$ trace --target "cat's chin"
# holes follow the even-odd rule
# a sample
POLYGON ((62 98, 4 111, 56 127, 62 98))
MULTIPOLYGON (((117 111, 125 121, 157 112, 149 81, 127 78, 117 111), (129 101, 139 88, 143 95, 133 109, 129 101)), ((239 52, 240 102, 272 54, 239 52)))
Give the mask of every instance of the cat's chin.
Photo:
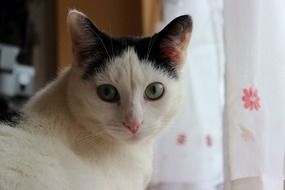
POLYGON ((124 138, 120 137, 113 137, 113 141, 116 141, 118 144, 118 142, 122 144, 132 145, 139 144, 146 141, 147 138, 145 138, 139 134, 134 134, 130 135, 124 138))
POLYGON ((134 144, 138 143, 143 141, 143 138, 138 135, 135 134, 131 136, 126 140, 127 143, 134 144))

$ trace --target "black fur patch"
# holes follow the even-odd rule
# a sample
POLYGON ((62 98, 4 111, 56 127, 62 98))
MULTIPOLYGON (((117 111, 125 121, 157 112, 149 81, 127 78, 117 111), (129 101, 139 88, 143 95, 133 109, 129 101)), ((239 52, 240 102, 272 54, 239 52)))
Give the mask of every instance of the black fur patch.
POLYGON ((106 63, 111 59, 120 56, 130 47, 134 49, 138 56, 139 60, 147 60, 155 68, 167 73, 170 77, 176 79, 178 78, 177 65, 173 60, 164 56, 160 46, 161 43, 165 43, 165 40, 171 40, 171 38, 167 36, 170 35, 177 34, 179 38, 184 33, 192 30, 192 24, 191 17, 187 15, 176 18, 170 23, 165 29, 151 37, 142 38, 134 37, 126 37, 116 38, 110 37, 106 34, 102 32, 87 18, 82 21, 81 25, 86 33, 90 39, 90 43, 82 42, 82 46, 78 46, 78 51, 79 62, 84 64, 85 70, 83 75, 83 79, 88 79, 95 75, 96 73, 104 71, 106 67, 106 63))
POLYGON ((12 111, 8 112, 2 113, 0 115, 0 122, 7 124, 12 127, 16 127, 22 120, 23 118, 23 114, 21 112, 17 112, 12 111))
MULTIPOLYGON (((135 38, 130 38, 124 37, 126 38, 111 38, 103 42, 105 46, 108 51, 108 53, 102 48, 100 54, 98 52, 93 54, 94 57, 92 62, 87 64, 83 78, 86 79, 90 78, 98 72, 104 71, 107 62, 112 58, 118 57, 122 55, 128 48, 133 47, 140 60, 146 60, 153 63, 152 66, 156 69, 162 70, 167 73, 170 77, 177 78, 177 72, 174 66, 174 64, 167 60, 161 61, 157 55, 159 54, 159 49, 157 45, 153 45, 149 51, 147 47, 151 45, 151 41, 156 38, 145 38, 141 39, 135 38)), ((96 52, 95 48, 93 52, 96 52)))

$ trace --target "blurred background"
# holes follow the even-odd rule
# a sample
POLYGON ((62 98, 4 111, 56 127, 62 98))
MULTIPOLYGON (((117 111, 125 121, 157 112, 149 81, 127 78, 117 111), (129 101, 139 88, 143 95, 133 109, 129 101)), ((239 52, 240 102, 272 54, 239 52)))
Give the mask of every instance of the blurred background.
MULTIPOLYGON (((133 35, 138 36, 148 36, 158 31, 175 17, 184 14, 190 14, 193 18, 194 28, 186 62, 186 82, 185 86, 186 98, 184 106, 180 113, 173 123, 171 128, 160 137, 156 146, 153 178, 149 190, 213 190, 225 188, 239 190, 249 189, 254 190, 278 190, 281 185, 271 186, 264 182, 263 167, 270 167, 266 162, 254 167, 255 160, 244 159, 250 164, 239 165, 245 146, 251 151, 267 145, 262 139, 256 148, 254 143, 236 147, 237 144, 244 143, 242 138, 232 142, 235 136, 244 137, 248 140, 253 138, 254 126, 259 121, 265 122, 263 118, 268 117, 268 112, 262 112, 266 109, 265 96, 260 109, 254 110, 262 115, 254 115, 243 107, 242 94, 244 88, 260 88, 262 93, 260 68, 277 76, 281 76, 276 80, 284 85, 285 67, 279 67, 285 63, 285 58, 280 57, 279 50, 284 47, 278 46, 284 38, 278 39, 285 27, 273 28, 277 25, 271 27, 275 34, 275 41, 266 44, 258 43, 271 33, 261 25, 251 24, 261 22, 270 24, 278 18, 280 23, 285 21, 280 7, 285 8, 284 2, 273 0, 270 4, 264 0, 248 2, 243 0, 238 3, 232 0, 102 0, 11 0, 0 2, 0 121, 13 116, 30 97, 49 82, 66 66, 71 64, 72 58, 69 38, 66 26, 66 16, 69 8, 75 8, 85 13, 104 31, 115 36, 133 35), (271 62, 271 68, 267 68, 267 62, 260 66, 260 60, 264 60, 265 53, 259 54, 263 47, 277 52, 270 55, 279 58, 276 62, 271 62), (246 186, 241 186, 239 180, 249 177, 261 177, 261 181, 242 181, 246 186), (246 115, 234 113, 231 117, 231 108, 238 108, 238 113, 246 113, 246 115), (274 64, 279 66, 276 70, 270 70, 274 64), (261 188, 255 188, 254 183, 261 184, 261 188), (253 118, 248 124, 246 118, 253 118), (245 172, 238 173, 241 169, 236 168, 243 168, 245 172), (228 121, 238 121, 237 125, 228 121), (256 170, 249 170, 250 166, 256 170), (272 16, 262 17, 267 14, 272 16), (246 72, 252 68, 252 72, 246 72), (224 184, 230 184, 227 188, 224 184), (245 78, 244 83, 240 80, 245 78), (243 34, 253 34, 248 36, 243 34), (236 105, 231 104, 236 101, 236 105)), ((273 142, 279 144, 278 155, 279 161, 276 167, 283 168, 285 142, 285 137, 278 136, 279 142, 273 142)), ((280 104, 284 102, 282 90, 277 98, 271 97, 280 104)), ((269 154, 265 151, 251 158, 264 158, 269 154)), ((285 126, 280 114, 277 126, 282 126, 282 133, 285 126)), ((269 109, 285 113, 276 106, 269 109)), ((266 86, 267 91, 277 84, 275 79, 274 85, 266 86)), ((278 170, 278 178, 283 183, 283 178, 278 170)), ((271 96, 266 96, 268 103, 271 96)), ((280 135, 281 128, 276 129, 280 135)), ((263 129, 263 135, 268 132, 263 129)))

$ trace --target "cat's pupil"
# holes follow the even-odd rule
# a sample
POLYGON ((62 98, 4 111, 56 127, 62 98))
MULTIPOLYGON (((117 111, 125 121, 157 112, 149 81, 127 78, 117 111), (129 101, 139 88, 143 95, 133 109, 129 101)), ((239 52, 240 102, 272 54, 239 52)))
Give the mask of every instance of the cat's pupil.
POLYGON ((105 88, 104 91, 105 96, 109 97, 111 94, 111 90, 109 88, 105 88))
POLYGON ((156 85, 153 85, 151 88, 151 90, 152 94, 156 94, 157 90, 156 85))

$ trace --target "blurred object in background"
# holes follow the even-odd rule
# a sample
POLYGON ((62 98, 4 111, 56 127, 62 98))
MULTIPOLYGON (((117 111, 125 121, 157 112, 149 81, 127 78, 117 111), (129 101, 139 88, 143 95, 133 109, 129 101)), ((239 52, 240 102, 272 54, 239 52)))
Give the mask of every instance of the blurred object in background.
POLYGON ((29 13, 27 1, 23 0, 11 0, 9 1, 2 1, 0 4, 0 95, 9 97, 20 96, 28 96, 32 95, 33 79, 34 75, 34 71, 32 61, 33 52, 32 52, 35 39, 34 25, 29 13))
POLYGON ((23 0, 11 0, 9 1, 2 1, 0 4, 0 72, 0 95, 3 95, 12 97, 16 95, 20 95, 29 96, 32 94, 32 88, 34 71, 32 65, 32 49, 34 42, 34 29, 32 20, 29 13, 27 1, 23 0))
POLYGON ((32 95, 32 91, 34 75, 34 70, 32 66, 29 66, 17 63, 16 58, 18 54, 19 56, 19 51, 17 47, 16 47, 0 44, 0 95, 9 97, 20 96, 27 96, 27 97, 32 95))
POLYGON ((17 62, 23 64, 28 65, 32 65, 32 47, 34 43, 34 38, 35 34, 34 29, 34 25, 29 13, 28 6, 28 0, 10 0, 8 1, 1 1, 0 4, 0 43, 8 45, 15 46, 19 48, 19 53, 16 57, 17 62))
MULTIPOLYGON (((55 48, 56 37, 55 33, 56 29, 56 9, 55 4, 56 0, 51 0, 47 1, 41 0, 9 0, 9 1, 0 1, 0 98, 3 105, 3 101, 8 107, 7 112, 19 110, 21 107, 33 93, 35 89, 40 89, 55 76, 56 72, 56 46, 55 48)), ((4 113, 4 108, 0 112, 4 113)))
POLYGON ((33 55, 33 45, 35 44, 36 38, 33 21, 29 12, 28 1, 24 0, 9 0, 9 1, 0 1, 0 88, 1 116, 8 115, 5 113, 11 113, 19 109, 24 102, 32 95, 34 78, 33 55))

